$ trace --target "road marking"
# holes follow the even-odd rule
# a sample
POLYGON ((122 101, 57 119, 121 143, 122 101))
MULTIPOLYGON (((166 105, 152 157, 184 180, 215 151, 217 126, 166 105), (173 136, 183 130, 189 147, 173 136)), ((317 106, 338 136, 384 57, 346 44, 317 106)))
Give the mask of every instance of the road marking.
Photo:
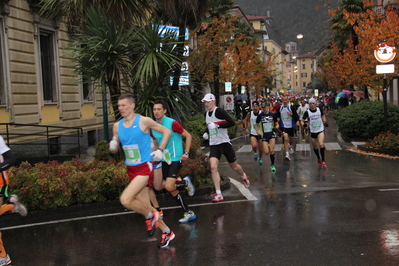
MULTIPOLYGON (((308 143, 299 143, 295 145, 295 151, 310 151, 311 149, 310 144, 308 143)), ((342 150, 341 146, 337 143, 339 142, 334 142, 332 143, 325 143, 326 150, 342 150)), ((250 152, 253 150, 252 149, 251 145, 242 145, 240 149, 238 149, 237 153, 246 152, 250 152)), ((274 150, 278 152, 282 151, 282 144, 275 144, 275 148, 274 150)))
POLYGON ((241 193, 241 194, 249 200, 251 201, 255 201, 258 200, 250 191, 250 190, 245 187, 242 183, 237 181, 234 179, 229 177, 230 182, 237 187, 237 188, 241 193))
POLYGON ((336 142, 332 143, 325 143, 326 150, 342 150, 341 146, 336 142))
POLYGON ((252 146, 250 145, 244 145, 236 152, 251 152, 252 150, 252 146))
POLYGON ((389 189, 380 189, 378 190, 382 192, 393 191, 399 191, 399 188, 391 188, 389 189))

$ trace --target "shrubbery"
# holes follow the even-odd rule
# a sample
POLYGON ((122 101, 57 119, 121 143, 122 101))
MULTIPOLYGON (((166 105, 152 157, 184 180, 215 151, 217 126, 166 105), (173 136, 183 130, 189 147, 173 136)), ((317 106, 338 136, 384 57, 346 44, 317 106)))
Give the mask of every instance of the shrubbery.
POLYGON ((379 149, 385 150, 392 151, 396 150, 399 151, 399 134, 394 134, 390 132, 386 132, 388 133, 382 133, 372 139, 367 141, 365 145, 366 148, 379 149))
MULTIPOLYGON (((340 132, 344 135, 350 138, 357 138, 372 139, 380 133, 384 131, 384 119, 383 102, 363 100, 359 102, 338 110, 334 116, 335 119, 340 132)), ((399 107, 395 105, 388 103, 387 114, 388 112, 387 120, 388 128, 392 133, 397 134, 399 131, 399 107)))
POLYGON ((61 163, 55 161, 51 161, 47 163, 38 163, 33 166, 26 162, 22 163, 19 167, 13 167, 9 169, 10 187, 11 191, 19 195, 30 211, 54 208, 79 204, 105 201, 118 199, 121 193, 128 183, 126 168, 122 162, 117 163, 112 160, 107 162, 94 160, 87 163, 77 159, 61 163))

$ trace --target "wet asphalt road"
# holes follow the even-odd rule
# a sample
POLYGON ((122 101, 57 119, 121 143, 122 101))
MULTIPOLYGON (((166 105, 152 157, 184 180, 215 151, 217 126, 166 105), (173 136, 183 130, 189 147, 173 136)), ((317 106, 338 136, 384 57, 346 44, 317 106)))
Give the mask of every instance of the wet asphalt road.
POLYGON ((4 217, 0 223, 6 250, 10 255, 14 266, 27 265, 232 265, 399 265, 399 175, 397 170, 398 160, 367 156, 346 150, 351 144, 332 145, 338 142, 334 121, 329 117, 326 142, 335 148, 326 151, 327 170, 319 168, 313 151, 303 149, 306 145, 298 145, 302 149, 291 156, 292 162, 283 161, 284 154, 281 150, 276 153, 276 173, 272 175, 269 169, 269 157, 264 158, 265 165, 261 167, 252 159, 252 152, 247 151, 248 139, 241 137, 233 141, 238 161, 243 167, 251 182, 250 190, 244 188, 238 175, 230 169, 225 160, 221 162, 221 172, 232 178, 230 188, 224 192, 225 202, 211 203, 211 194, 197 195, 188 199, 197 216, 196 220, 187 224, 179 224, 178 219, 182 217, 183 212, 169 196, 160 201, 165 210, 164 219, 177 236, 168 248, 160 249, 156 246, 160 239, 159 231, 152 238, 146 235, 143 216, 125 211, 117 202, 73 208, 73 214, 66 209, 55 212, 40 212, 29 215, 24 219, 18 216, 4 217))

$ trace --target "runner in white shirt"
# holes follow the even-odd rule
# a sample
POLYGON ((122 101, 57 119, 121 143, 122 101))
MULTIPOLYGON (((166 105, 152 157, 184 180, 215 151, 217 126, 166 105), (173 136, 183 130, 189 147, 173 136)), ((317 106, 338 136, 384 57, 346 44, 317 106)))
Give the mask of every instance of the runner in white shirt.
MULTIPOLYGON (((303 117, 303 115, 309 108, 309 106, 306 101, 307 101, 306 99, 302 98, 301 101, 301 105, 298 107, 297 112, 299 116, 299 120, 301 121, 303 117)), ((307 136, 308 132, 308 129, 303 127, 302 123, 300 123, 300 130, 302 138, 302 142, 304 142, 306 141, 305 137, 305 133, 307 136)))
POLYGON ((316 101, 313 97, 309 101, 309 106, 310 106, 309 110, 304 113, 303 117, 301 122, 304 127, 309 127, 312 146, 316 155, 319 165, 323 168, 327 168, 325 160, 325 150, 324 141, 325 135, 324 131, 325 127, 328 127, 325 116, 322 109, 316 107, 316 101), (320 148, 320 153, 319 151, 320 148))
POLYGON ((258 161, 258 157, 259 159, 259 164, 263 166, 262 155, 263 155, 262 142, 261 136, 257 133, 256 127, 257 127, 256 121, 258 116, 262 111, 260 111, 259 107, 259 103, 256 101, 254 101, 252 107, 253 105, 253 110, 247 113, 247 114, 243 121, 243 125, 244 133, 249 134, 250 134, 250 141, 254 155, 254 161, 258 161))

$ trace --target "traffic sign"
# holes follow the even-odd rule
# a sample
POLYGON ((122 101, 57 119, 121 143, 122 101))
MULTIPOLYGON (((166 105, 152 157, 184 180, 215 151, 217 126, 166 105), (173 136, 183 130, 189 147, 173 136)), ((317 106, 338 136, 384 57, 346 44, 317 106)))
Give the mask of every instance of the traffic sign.
POLYGON ((396 54, 395 48, 394 46, 390 46, 383 42, 378 45, 374 51, 374 55, 377 60, 382 63, 387 63, 391 61, 395 58, 396 54))

